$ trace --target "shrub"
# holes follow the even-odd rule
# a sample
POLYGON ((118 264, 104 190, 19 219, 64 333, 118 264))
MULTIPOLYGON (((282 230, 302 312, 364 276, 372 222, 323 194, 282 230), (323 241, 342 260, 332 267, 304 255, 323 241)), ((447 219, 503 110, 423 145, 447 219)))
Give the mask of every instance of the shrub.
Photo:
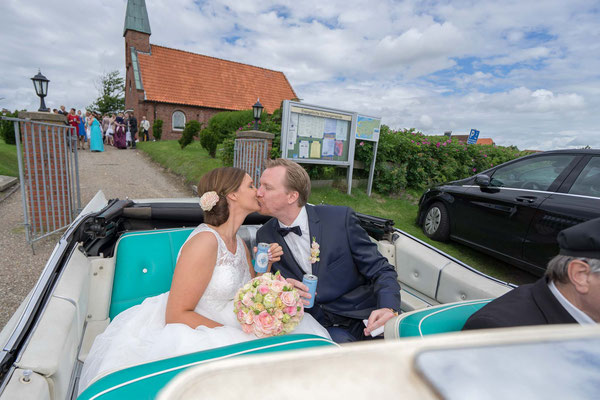
POLYGON ((198 134, 201 128, 201 124, 195 120, 191 120, 186 123, 181 137, 178 142, 183 150, 187 145, 192 143, 194 139, 198 134))
POLYGON ((222 146, 222 150, 221 157, 224 166, 233 166, 234 157, 234 153, 235 139, 233 138, 228 138, 223 141, 222 146))
MULTIPOLYGON (((12 121, 0 120, 0 137, 4 140, 6 144, 10 144, 12 145, 16 144, 15 139, 14 122, 12 121)), ((8 113, 4 116, 8 117, 12 117, 17 118, 18 116, 18 111, 14 111, 13 113, 8 113)))
POLYGON ((221 112, 214 115, 208 122, 207 128, 218 135, 220 139, 220 142, 229 137, 233 137, 237 129, 242 126, 253 126, 254 120, 252 110, 243 110, 241 111, 221 112))
MULTIPOLYGON (((408 130, 393 131, 383 124, 381 131, 374 177, 374 187, 377 192, 393 193, 404 188, 422 189, 432 185, 465 178, 489 169, 495 166, 526 154, 513 146, 507 147, 498 146, 468 145, 458 143, 456 139, 450 139, 444 136, 426 136, 412 129, 408 130)), ((365 167, 369 168, 372 160, 372 142, 357 142, 355 154, 355 159, 365 162, 365 167)))
POLYGON ((158 142, 161 139, 162 135, 163 121, 159 119, 158 119, 153 122, 152 130, 153 136, 158 142))
MULTIPOLYGON (((204 129, 200 134, 200 142, 201 146, 207 150, 211 158, 216 158, 216 150, 218 145, 220 141, 220 136, 212 130, 208 129, 204 129)), ((231 164, 232 166, 233 161, 232 159, 231 164)))

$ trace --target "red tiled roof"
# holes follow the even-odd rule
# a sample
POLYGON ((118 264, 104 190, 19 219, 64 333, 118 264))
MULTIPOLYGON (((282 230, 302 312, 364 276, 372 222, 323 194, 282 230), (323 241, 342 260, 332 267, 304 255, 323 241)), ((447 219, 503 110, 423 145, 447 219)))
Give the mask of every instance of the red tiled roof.
POLYGON ((296 94, 283 73, 271 70, 156 45, 151 45, 151 54, 138 53, 138 58, 143 87, 145 91, 146 100, 169 103, 190 105, 229 110, 251 109, 258 97, 267 112, 271 113, 280 107, 283 100, 297 98, 296 94))
POLYGON ((481 138, 477 140, 476 144, 483 145, 492 145, 494 144, 493 139, 489 138, 481 138))

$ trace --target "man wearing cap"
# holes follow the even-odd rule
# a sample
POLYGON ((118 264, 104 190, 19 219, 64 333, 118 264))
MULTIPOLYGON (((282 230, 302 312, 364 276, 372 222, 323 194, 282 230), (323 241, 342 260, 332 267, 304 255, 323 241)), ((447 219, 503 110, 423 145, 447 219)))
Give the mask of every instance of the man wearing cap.
POLYGON ((467 320, 463 330, 534 325, 580 323, 578 324, 594 324, 600 322, 600 217, 566 229, 559 233, 557 239, 561 252, 548 263, 545 276, 534 283, 520 286, 486 305, 467 320))

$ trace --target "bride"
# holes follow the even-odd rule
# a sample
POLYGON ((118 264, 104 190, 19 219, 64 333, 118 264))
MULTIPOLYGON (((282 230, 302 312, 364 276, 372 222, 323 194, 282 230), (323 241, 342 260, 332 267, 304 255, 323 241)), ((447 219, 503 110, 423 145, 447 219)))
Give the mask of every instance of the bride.
MULTIPOLYGON (((96 337, 82 370, 79 389, 80 393, 91 383, 105 373, 132 365, 256 339, 254 335, 243 332, 233 310, 233 299, 238 289, 255 276, 249 250, 237 232, 247 215, 259 210, 254 183, 249 175, 239 168, 226 167, 213 170, 203 176, 198 185, 205 221, 192 232, 180 250, 171 286, 170 292, 146 299, 143 303, 128 309, 116 316, 104 332, 96 337)), ((307 312, 293 333, 310 333, 330 338, 328 332, 307 312)), ((272 263, 278 261, 283 253, 280 245, 273 243, 269 251, 269 270, 272 263)))

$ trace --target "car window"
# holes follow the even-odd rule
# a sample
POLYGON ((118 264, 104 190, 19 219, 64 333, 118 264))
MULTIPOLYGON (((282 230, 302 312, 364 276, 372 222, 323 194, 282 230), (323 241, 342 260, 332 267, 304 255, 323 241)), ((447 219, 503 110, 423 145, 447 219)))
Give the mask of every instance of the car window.
POLYGON ((600 197, 600 157, 592 157, 575 181, 568 193, 575 194, 597 197, 600 197))
POLYGON ((517 188, 535 190, 547 190, 550 186, 576 156, 572 155, 549 155, 531 158, 516 162, 506 166, 497 168, 492 176, 490 184, 496 187, 502 187, 517 188))

